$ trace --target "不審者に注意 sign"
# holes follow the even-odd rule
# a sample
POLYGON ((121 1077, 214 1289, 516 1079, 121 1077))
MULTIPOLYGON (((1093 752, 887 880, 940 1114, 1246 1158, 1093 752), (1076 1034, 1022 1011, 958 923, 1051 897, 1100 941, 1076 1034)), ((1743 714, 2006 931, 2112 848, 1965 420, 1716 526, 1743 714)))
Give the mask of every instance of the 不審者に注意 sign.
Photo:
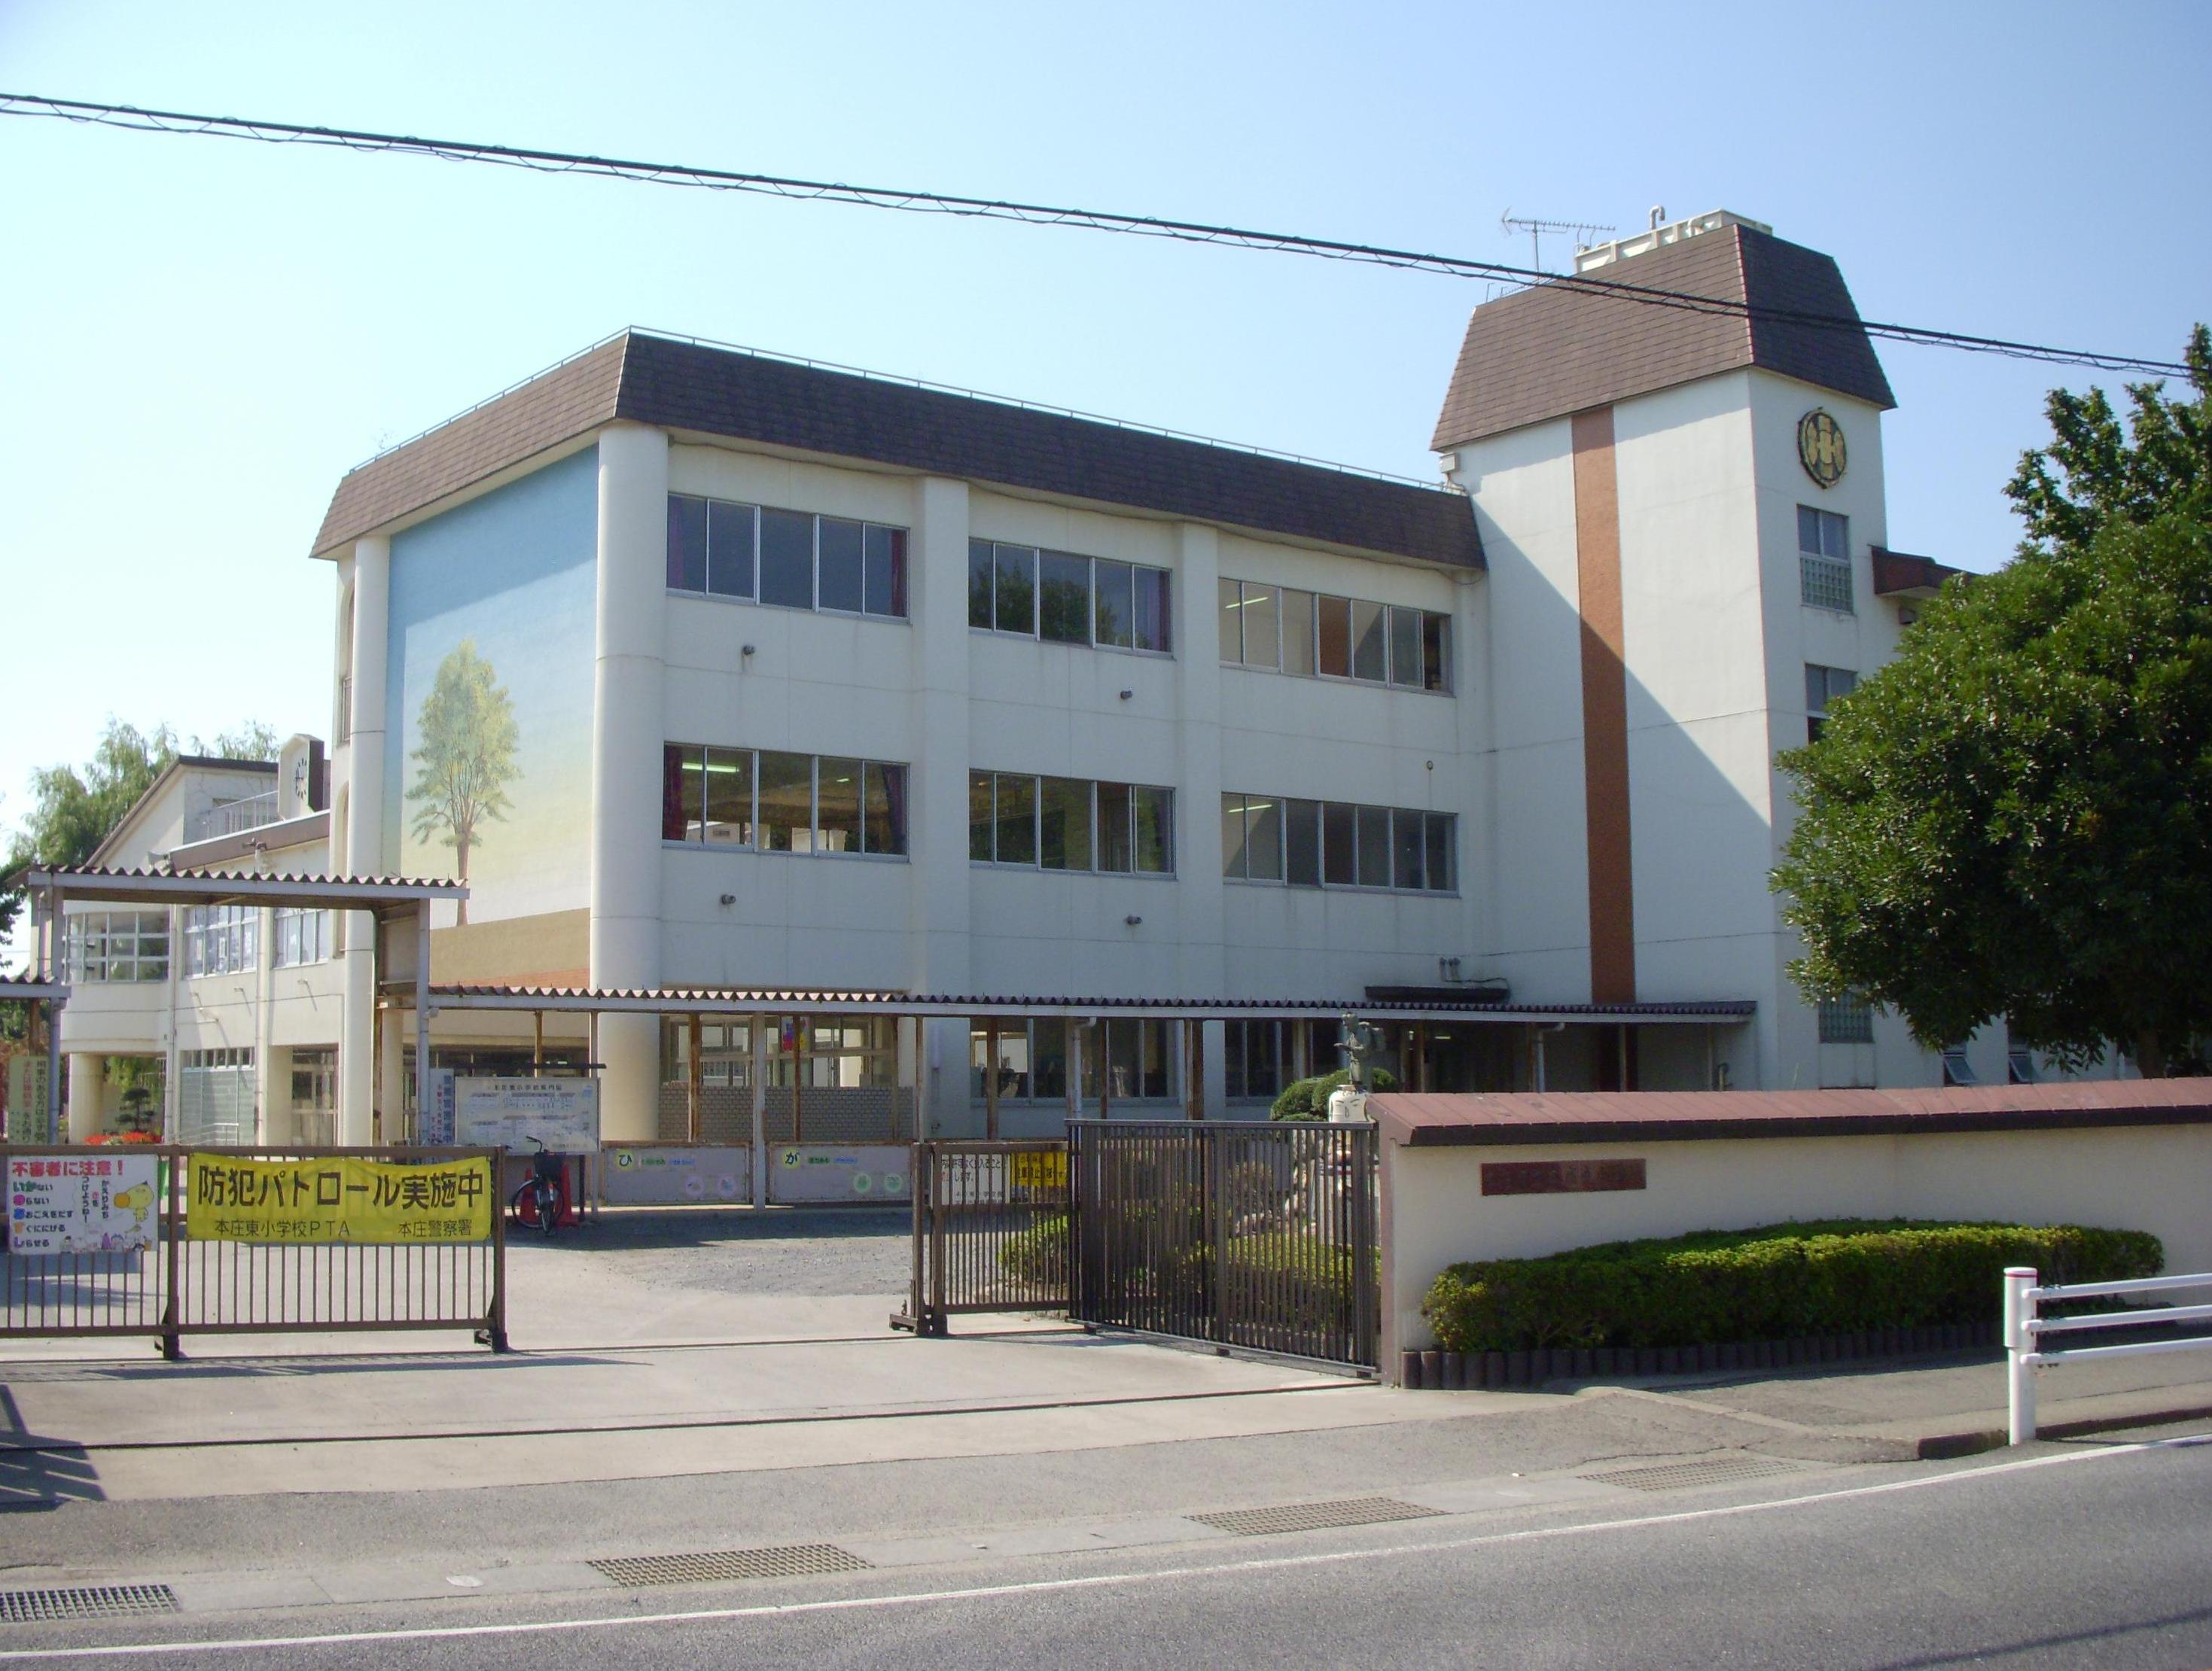
POLYGON ((8 1160, 9 1247, 15 1254, 34 1255, 143 1250, 153 1244, 158 1226, 159 1163, 154 1155, 11 1156, 8 1160))

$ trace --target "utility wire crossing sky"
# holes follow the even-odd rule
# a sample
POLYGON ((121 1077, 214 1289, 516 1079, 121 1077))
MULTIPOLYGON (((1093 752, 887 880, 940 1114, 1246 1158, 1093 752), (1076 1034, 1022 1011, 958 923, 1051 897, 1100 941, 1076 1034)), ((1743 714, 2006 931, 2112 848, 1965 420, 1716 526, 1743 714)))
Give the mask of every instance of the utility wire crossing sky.
POLYGON ((2183 363, 1796 310, 1774 308, 1591 277, 1558 274, 1489 261, 1286 234, 1083 209, 963 197, 913 189, 858 186, 681 164, 649 162, 489 143, 174 112, 0 92, 0 115, 66 120, 151 133, 337 147, 557 173, 573 173, 652 184, 817 199, 878 209, 978 217, 1224 245, 1527 284, 1549 283, 1630 302, 1771 323, 1863 331, 1873 337, 1918 345, 2162 377, 2188 375, 2183 363))

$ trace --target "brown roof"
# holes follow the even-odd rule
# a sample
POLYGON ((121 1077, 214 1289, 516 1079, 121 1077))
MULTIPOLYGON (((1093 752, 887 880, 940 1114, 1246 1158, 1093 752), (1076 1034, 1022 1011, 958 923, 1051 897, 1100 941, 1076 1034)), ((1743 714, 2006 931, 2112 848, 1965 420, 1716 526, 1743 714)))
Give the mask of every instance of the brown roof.
POLYGON ((1702 1139, 1861 1135, 2212 1122, 2212 1079, 2173 1079, 1933 1089, 1666 1092, 1549 1092, 1495 1094, 1388 1093, 1373 1096, 1370 1106, 1389 1140, 1409 1146, 1671 1141, 1702 1139))
POLYGON ((1896 403, 1834 259, 1739 222, 1609 264, 1583 277, 1563 278, 1499 298, 1474 310, 1434 434, 1431 447, 1441 453, 1485 437, 1725 372, 1755 366, 1889 409, 1896 403), (1721 312, 1627 298, 1620 286, 1710 298, 1730 306, 1721 312), (1846 319, 1847 327, 1807 324, 1805 315, 1846 319))
POLYGON ((341 483, 313 544, 318 556, 616 419, 845 458, 1467 568, 1481 567, 1481 550, 1467 498, 1450 491, 968 395, 629 331, 353 471, 341 483))
POLYGON ((1876 545, 1871 551, 1874 592, 1878 596, 1932 596, 1940 591, 1945 581, 1966 572, 1925 556, 1894 551, 1876 545))

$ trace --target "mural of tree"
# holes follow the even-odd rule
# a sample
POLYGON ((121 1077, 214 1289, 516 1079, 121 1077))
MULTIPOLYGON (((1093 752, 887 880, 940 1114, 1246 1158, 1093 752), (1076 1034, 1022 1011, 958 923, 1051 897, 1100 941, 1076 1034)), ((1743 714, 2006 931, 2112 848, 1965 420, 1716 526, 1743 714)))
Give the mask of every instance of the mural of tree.
MULTIPOLYGON (((407 799, 416 805, 411 828, 416 840, 442 841, 455 850, 458 879, 468 881, 471 848, 483 842, 482 825, 502 818, 511 805, 504 789, 515 775, 518 729, 507 690, 497 684, 492 665, 478 653, 473 639, 465 639, 442 660, 419 714, 420 744, 410 757, 420 768, 407 799)), ((466 901, 459 904, 457 921, 466 922, 466 901)))

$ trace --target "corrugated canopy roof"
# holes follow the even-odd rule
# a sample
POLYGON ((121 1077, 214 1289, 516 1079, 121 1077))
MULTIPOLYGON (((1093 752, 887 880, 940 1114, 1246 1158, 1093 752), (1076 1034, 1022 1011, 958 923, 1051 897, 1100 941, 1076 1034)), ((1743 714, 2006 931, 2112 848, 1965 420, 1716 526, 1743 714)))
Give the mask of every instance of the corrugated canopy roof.
POLYGON ((1896 402, 1834 259, 1738 222, 1600 267, 1584 276, 1534 286, 1478 307, 1470 319, 1431 442, 1437 451, 1724 372, 1754 366, 1889 409, 1896 402), (1750 310, 1706 311, 1605 294, 1609 283, 1707 297, 1750 310), (1784 315, 1838 316, 1853 323, 1841 328, 1811 325, 1784 315))
POLYGON ((428 900, 465 900, 469 891, 464 884, 443 879, 375 877, 264 874, 215 869, 152 870, 88 866, 33 867, 21 873, 25 886, 33 890, 53 889, 66 899, 96 899, 112 903, 201 905, 245 903, 303 909, 375 910, 416 906, 428 900))
POLYGON ((1467 498, 1447 490, 1082 417, 629 330, 350 471, 339 484, 313 548, 319 556, 617 420, 871 463, 1463 568, 1481 567, 1480 545, 1467 498))
POLYGON ((1753 1014, 1755 1006, 1746 1000, 1644 1005, 1565 1006, 1382 1002, 1358 1000, 1203 998, 1200 999, 1000 994, 966 995, 842 989, 723 988, 599 989, 547 986, 442 985, 431 987, 431 1001, 439 1007, 653 1013, 768 1012, 966 1016, 1101 1015, 1167 1018, 1298 1018, 1352 1013, 1369 1019, 1531 1023, 1575 1020, 1691 1024, 1737 1023, 1753 1014))

